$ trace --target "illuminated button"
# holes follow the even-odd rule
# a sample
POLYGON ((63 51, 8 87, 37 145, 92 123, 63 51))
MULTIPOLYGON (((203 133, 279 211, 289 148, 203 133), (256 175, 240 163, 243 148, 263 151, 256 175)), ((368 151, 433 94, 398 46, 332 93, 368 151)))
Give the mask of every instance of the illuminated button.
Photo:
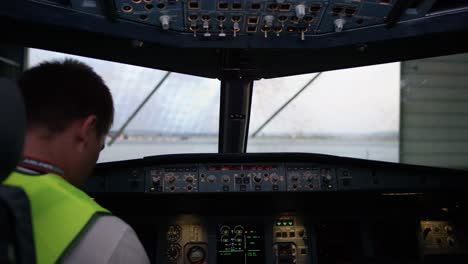
POLYGON ((329 189, 333 189, 333 185, 328 185, 327 188, 329 189))
POLYGON ((293 225, 293 222, 292 221, 288 221, 288 225, 291 226, 293 225))
POLYGON ((281 226, 282 222, 281 221, 277 221, 276 224, 277 226, 281 226))
POLYGON ((151 192, 155 191, 155 189, 156 188, 152 187, 150 189, 151 192))
POLYGON ((242 191, 246 191, 246 185, 240 185, 240 189, 241 193, 242 191))

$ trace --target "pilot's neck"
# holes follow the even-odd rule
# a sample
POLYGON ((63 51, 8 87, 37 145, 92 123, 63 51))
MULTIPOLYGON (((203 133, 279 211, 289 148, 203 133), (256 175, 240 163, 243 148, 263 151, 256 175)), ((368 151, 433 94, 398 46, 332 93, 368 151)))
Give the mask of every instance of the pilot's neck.
POLYGON ((23 155, 31 159, 35 159, 49 163, 55 166, 64 172, 61 176, 66 180, 70 182, 70 179, 67 179, 67 175, 71 175, 69 173, 70 168, 69 163, 70 155, 69 151, 67 151, 65 146, 69 145, 68 139, 64 137, 56 136, 45 136, 45 134, 40 131, 34 130, 29 130, 26 134, 23 155))

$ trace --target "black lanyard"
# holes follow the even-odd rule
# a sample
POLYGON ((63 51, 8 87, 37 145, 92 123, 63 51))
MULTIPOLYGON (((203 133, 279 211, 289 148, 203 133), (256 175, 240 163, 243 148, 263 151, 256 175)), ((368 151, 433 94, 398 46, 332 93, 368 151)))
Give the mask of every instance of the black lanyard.
POLYGON ((24 157, 19 164, 19 167, 21 167, 39 172, 46 173, 50 173, 62 176, 64 175, 64 172, 59 168, 49 163, 26 157, 24 157))

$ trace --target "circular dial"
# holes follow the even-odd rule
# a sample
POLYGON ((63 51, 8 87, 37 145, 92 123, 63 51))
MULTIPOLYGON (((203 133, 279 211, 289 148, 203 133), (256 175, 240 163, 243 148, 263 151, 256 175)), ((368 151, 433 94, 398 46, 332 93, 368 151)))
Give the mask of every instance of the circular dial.
POLYGON ((195 264, 199 264, 203 263, 206 257, 206 254, 205 249, 200 246, 194 246, 190 248, 187 253, 187 258, 189 262, 190 263, 195 264))
POLYGON ((181 246, 177 244, 169 244, 166 253, 167 257, 169 261, 177 261, 178 257, 179 258, 181 250, 181 246))
POLYGON ((244 232, 244 227, 240 225, 236 225, 238 226, 235 226, 234 231, 234 233, 238 235, 242 235, 244 232))
POLYGON ((167 240, 170 242, 177 242, 181 237, 181 230, 180 226, 176 225, 171 225, 168 227, 167 236, 167 240))
POLYGON ((232 229, 228 226, 225 225, 221 227, 220 232, 222 235, 229 235, 231 230, 232 229))

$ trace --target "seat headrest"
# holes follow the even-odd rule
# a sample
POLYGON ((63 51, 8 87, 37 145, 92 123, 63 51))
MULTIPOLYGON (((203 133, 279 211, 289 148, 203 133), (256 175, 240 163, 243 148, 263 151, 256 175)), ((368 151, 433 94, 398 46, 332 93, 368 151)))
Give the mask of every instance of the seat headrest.
POLYGON ((23 100, 18 88, 16 86, 12 81, 6 79, 0 78, 0 182, 7 177, 16 166, 21 156, 24 142, 26 125, 26 120, 24 104, 23 100))

